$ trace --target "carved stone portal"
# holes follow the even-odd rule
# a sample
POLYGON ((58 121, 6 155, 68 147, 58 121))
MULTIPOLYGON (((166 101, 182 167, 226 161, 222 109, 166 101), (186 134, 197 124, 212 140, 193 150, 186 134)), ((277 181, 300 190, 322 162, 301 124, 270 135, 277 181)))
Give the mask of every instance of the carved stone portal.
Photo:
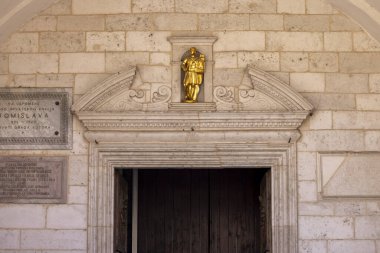
MULTIPOLYGON (((296 142, 300 135, 298 128, 312 110, 311 104, 289 86, 273 76, 254 67, 248 67, 242 83, 237 85, 225 86, 212 83, 212 76, 205 75, 205 86, 203 103, 188 104, 180 103, 180 98, 178 71, 180 56, 173 53, 172 84, 147 85, 141 77, 143 69, 139 67, 132 67, 107 79, 77 101, 72 109, 87 129, 85 136, 90 143, 88 253, 113 253, 114 175, 116 168, 248 168, 270 168, 272 187, 272 253, 296 253, 298 237, 297 232, 296 142)), ((212 43, 217 38, 207 38, 201 51, 207 55, 212 55, 212 43)), ((186 39, 170 38, 176 47, 187 47, 186 39)), ((206 64, 212 65, 212 56, 206 64)))

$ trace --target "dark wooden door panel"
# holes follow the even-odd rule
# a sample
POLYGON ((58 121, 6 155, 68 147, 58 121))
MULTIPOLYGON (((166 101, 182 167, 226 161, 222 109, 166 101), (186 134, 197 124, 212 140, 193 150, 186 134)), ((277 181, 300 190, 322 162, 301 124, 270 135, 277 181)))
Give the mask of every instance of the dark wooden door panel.
POLYGON ((209 218, 208 182, 208 171, 192 170, 143 170, 139 172, 139 212, 138 245, 139 253, 158 253, 162 252, 169 253, 208 253, 208 222, 209 218))
POLYGON ((139 177, 138 253, 234 253, 238 252, 249 253, 260 253, 264 250, 270 248, 270 241, 267 237, 270 232, 270 174, 265 174, 265 170, 257 170, 228 169, 224 170, 139 170, 139 177))
POLYGON ((258 239, 259 233, 258 226, 259 202, 258 198, 259 186, 256 171, 244 170, 224 170, 222 171, 210 171, 210 178, 210 243, 211 253, 231 253, 240 252, 255 253, 259 252, 259 243, 258 239))

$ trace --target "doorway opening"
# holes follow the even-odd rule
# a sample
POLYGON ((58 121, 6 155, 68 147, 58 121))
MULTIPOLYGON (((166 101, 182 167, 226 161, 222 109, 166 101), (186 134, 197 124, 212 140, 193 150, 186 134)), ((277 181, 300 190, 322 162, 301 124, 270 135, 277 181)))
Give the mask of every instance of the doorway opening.
POLYGON ((271 252, 272 243, 271 222, 271 172, 269 168, 242 169, 233 168, 229 169, 144 169, 138 170, 138 177, 134 177, 132 169, 115 169, 114 230, 114 252, 125 253, 132 253, 132 241, 136 240, 138 253, 234 253, 238 252, 251 253, 258 253, 271 252), (138 201, 133 201, 133 192, 136 188, 138 193, 138 201), (133 224, 137 225, 137 230, 132 230, 133 224), (136 216, 131 215, 133 211, 138 212, 136 216), (137 202, 138 208, 132 208, 137 202))

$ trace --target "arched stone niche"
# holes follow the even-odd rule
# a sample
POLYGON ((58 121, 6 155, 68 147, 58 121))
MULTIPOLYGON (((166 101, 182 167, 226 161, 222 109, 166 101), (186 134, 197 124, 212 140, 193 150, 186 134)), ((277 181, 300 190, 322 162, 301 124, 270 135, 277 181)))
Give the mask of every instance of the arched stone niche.
POLYGON ((224 86, 212 83, 211 90, 208 94, 207 101, 214 104, 212 107, 202 104, 184 104, 172 99, 172 82, 156 85, 145 83, 142 77, 146 74, 143 68, 133 66, 106 79, 78 100, 73 106, 73 111, 87 129, 85 136, 90 143, 89 162, 88 253, 113 253, 114 172, 116 168, 242 168, 271 167, 272 185, 272 253, 297 253, 297 215, 296 142, 300 136, 298 128, 312 110, 312 105, 290 87, 273 76, 254 67, 248 67, 241 83, 224 86), (172 102, 178 103, 174 108, 170 106, 172 102))

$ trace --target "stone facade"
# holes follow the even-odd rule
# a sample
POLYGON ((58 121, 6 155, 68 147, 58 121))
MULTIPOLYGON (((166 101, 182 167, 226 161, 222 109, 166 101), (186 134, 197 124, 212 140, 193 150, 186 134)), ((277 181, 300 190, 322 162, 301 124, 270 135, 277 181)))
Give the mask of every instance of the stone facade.
MULTIPOLYGON (((298 253, 348 253, 353 252, 380 253, 380 206, 378 180, 380 176, 378 159, 380 146, 380 44, 347 17, 335 10, 323 0, 201 0, 85 0, 64 0, 42 12, 0 46, 0 87, 59 87, 72 88, 75 102, 84 94, 111 75, 136 65, 139 73, 135 81, 146 90, 172 85, 171 62, 173 58, 169 36, 215 36, 213 83, 223 87, 245 87, 247 83, 246 73, 247 65, 252 65, 275 76, 303 95, 315 108, 313 115, 306 120, 300 128, 301 137, 297 144, 298 212, 298 253), (348 187, 339 180, 349 183, 348 187)), ((50 204, 0 204, 0 252, 32 253, 83 253, 88 251, 89 201, 89 144, 83 134, 87 131, 77 117, 73 117, 73 148, 69 150, 0 150, 0 156, 49 156, 64 155, 69 157, 68 188, 67 204, 58 205, 50 204)))

